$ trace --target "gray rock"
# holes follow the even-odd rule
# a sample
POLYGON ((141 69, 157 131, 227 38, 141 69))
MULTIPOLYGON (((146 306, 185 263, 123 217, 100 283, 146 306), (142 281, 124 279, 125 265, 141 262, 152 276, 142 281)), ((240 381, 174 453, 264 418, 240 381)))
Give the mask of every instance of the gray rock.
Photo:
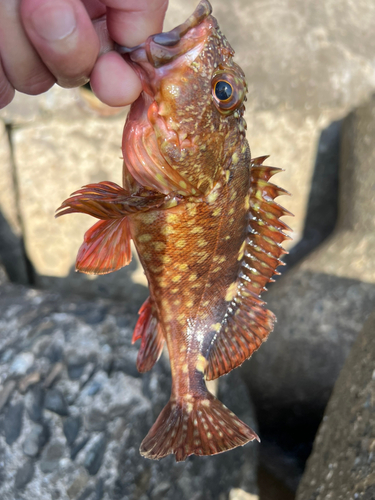
POLYGON ((4 434, 7 445, 12 445, 19 437, 21 433, 22 427, 24 408, 24 402, 19 402, 9 406, 6 411, 4 417, 4 434))
POLYGON ((19 468, 16 473, 14 486, 15 484, 15 489, 19 489, 21 490, 32 480, 34 473, 35 469, 33 460, 27 460, 24 464, 24 465, 19 468))
POLYGON ((78 435, 81 425, 81 418, 82 417, 79 416, 75 417, 69 417, 64 421, 63 428, 64 434, 66 438, 68 445, 72 445, 78 435))
POLYGON ((315 441, 313 452, 308 461, 306 470, 298 489, 297 500, 324 500, 331 498, 338 500, 356 499, 361 500, 372 500, 375 496, 375 462, 374 458, 375 412, 375 367, 374 363, 375 355, 375 312, 370 317, 356 341, 347 359, 343 369, 336 383, 315 441))
POLYGON ((269 308, 276 314, 278 322, 268 341, 243 368, 242 372, 249 385, 263 430, 272 440, 284 445, 291 441, 303 460, 309 452, 309 441, 313 439, 334 384, 355 339, 375 304, 375 230, 375 172, 372 166, 375 161, 374 133, 375 127, 375 98, 365 103, 343 121, 342 128, 340 165, 339 218, 334 234, 323 244, 288 273, 284 274, 265 296, 269 308), (284 426, 280 433, 280 421, 284 426))
POLYGON ((68 416, 69 412, 68 406, 62 393, 57 389, 51 389, 46 392, 44 407, 49 410, 54 412, 62 416, 68 416))
MULTIPOLYGON (((87 302, 40 291, 33 291, 8 284, 5 289, 0 287, 1 332, 8 338, 7 346, 12 346, 13 357, 0 365, 0 373, 6 373, 12 360, 26 345, 42 359, 46 356, 48 349, 42 349, 39 335, 28 338, 27 334, 43 323, 51 322, 55 325, 49 335, 52 345, 60 345, 63 368, 52 389, 47 390, 46 401, 48 394, 76 394, 69 407, 69 416, 65 417, 55 411, 42 410, 45 378, 23 395, 16 388, 9 397, 8 406, 23 401, 26 407, 20 437, 12 444, 12 450, 0 434, 0 446, 7 454, 6 469, 18 471, 24 466, 25 455, 33 457, 34 473, 23 487, 22 496, 32 498, 32 492, 39 491, 41 500, 49 500, 58 495, 62 498, 94 500, 110 500, 147 498, 172 500, 176 498, 210 500, 227 498, 230 489, 239 488, 252 494, 257 494, 256 471, 258 444, 254 443, 214 457, 191 457, 184 463, 176 463, 174 457, 170 456, 158 462, 144 459, 139 455, 139 445, 169 398, 171 383, 169 364, 164 355, 149 373, 135 376, 124 370, 118 360, 128 351, 128 363, 135 361, 137 346, 131 346, 132 331, 137 316, 129 313, 128 304, 100 300, 87 302), (69 377, 67 362, 72 352, 87 352, 87 361, 98 367, 86 383, 81 386, 81 380, 73 380, 69 377), (91 309, 107 310, 101 322, 85 322, 91 316, 91 309), (112 356, 111 369, 106 371, 102 368, 108 365, 108 356, 112 356), (18 315, 10 314, 17 306, 18 315)), ((223 379, 219 386, 219 398, 243 420, 256 429, 252 407, 238 373, 234 372, 223 379)), ((0 497, 9 500, 14 497, 14 476, 7 476, 0 484, 0 497)), ((52 406, 45 402, 44 408, 52 406)), ((18 481, 22 484, 20 471, 18 481)))
POLYGON ((45 424, 33 424, 23 443, 23 450, 24 454, 28 456, 33 457, 37 456, 40 451, 47 442, 49 438, 50 434, 48 426, 45 424))
POLYGON ((40 386, 36 386, 36 387, 32 389, 26 398, 27 404, 27 411, 30 419, 33 421, 38 423, 42 420, 43 414, 45 391, 40 386))
POLYGON ((58 466, 61 458, 63 457, 65 449, 64 444, 61 442, 56 440, 51 442, 44 448, 39 465, 41 471, 46 474, 54 471, 58 466))
POLYGON ((84 462, 85 467, 90 475, 95 475, 99 470, 102 464, 107 444, 107 439, 104 434, 99 436, 99 438, 91 445, 86 454, 84 462))

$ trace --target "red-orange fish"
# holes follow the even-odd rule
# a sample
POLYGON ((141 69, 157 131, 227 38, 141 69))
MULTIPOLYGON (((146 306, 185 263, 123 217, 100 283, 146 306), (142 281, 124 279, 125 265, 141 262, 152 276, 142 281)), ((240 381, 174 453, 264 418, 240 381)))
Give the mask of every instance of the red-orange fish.
POLYGON ((273 200, 286 192, 267 181, 278 169, 262 165, 266 157, 252 160, 245 134, 246 125, 243 118, 246 84, 243 71, 233 60, 234 52, 211 15, 211 6, 207 0, 202 0, 186 22, 169 32, 150 36, 146 42, 132 49, 119 48, 141 78, 144 92, 132 106, 124 128, 123 151, 123 188, 110 182, 89 185, 78 191, 61 205, 58 215, 80 211, 100 219, 86 234, 77 258, 77 271, 96 274, 108 273, 127 265, 131 258, 129 241, 133 239, 149 283, 150 296, 141 309, 132 340, 142 339, 136 367, 142 372, 150 370, 159 357, 165 341, 169 351, 172 375, 172 393, 170 399, 141 445, 140 451, 145 457, 157 459, 173 453, 179 462, 191 454, 210 455, 229 450, 259 437, 207 390, 205 380, 215 379, 239 366, 259 347, 273 328, 275 317, 258 297, 275 272, 284 251, 281 246, 287 227, 279 218, 288 213, 273 200))

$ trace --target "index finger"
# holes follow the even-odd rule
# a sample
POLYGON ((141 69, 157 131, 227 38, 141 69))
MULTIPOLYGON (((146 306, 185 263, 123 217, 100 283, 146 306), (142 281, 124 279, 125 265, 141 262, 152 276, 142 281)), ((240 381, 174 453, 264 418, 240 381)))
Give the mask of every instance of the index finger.
POLYGON ((164 17, 168 6, 168 0, 101 0, 108 7, 107 12, 107 25, 111 38, 120 45, 131 47, 135 46, 143 42, 148 36, 158 33, 162 31, 164 17))
MULTIPOLYGON (((107 7, 107 25, 110 38, 120 45, 131 47, 135 46, 143 42, 151 35, 162 31, 164 17, 168 4, 168 0, 101 0, 107 7)), ((118 53, 111 51, 100 56, 91 74, 91 88, 100 100, 111 106, 121 106, 132 103, 139 95, 142 89, 140 81, 134 71, 118 53)))

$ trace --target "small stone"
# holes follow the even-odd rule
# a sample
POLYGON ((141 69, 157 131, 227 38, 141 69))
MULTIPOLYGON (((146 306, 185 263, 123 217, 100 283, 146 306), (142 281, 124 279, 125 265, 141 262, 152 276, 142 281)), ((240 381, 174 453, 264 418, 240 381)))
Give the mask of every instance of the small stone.
POLYGON ((67 490, 67 493, 70 499, 75 499, 77 496, 87 484, 89 478, 84 468, 69 487, 67 490))
POLYGON ((63 457, 65 448, 63 444, 59 441, 54 441, 49 444, 44 450, 42 454, 41 460, 39 465, 42 472, 47 473, 53 472, 57 468, 59 464, 60 459, 63 457))
POLYGON ((22 428, 22 422, 23 418, 24 406, 23 402, 20 402, 13 405, 8 408, 5 414, 4 421, 4 433, 7 445, 12 445, 18 438, 21 432, 22 428))
POLYGON ((95 371, 96 366, 95 363, 91 362, 90 362, 86 364, 86 365, 80 379, 80 387, 83 388, 89 381, 93 375, 95 371))
POLYGON ((30 393, 27 395, 29 403, 27 407, 28 414, 31 420, 35 422, 39 422, 42 420, 45 394, 45 391, 39 386, 35 386, 30 393))
POLYGON ((164 481, 159 483, 158 483, 151 493, 151 496, 152 500, 162 500, 165 496, 166 492, 171 488, 171 484, 168 482, 164 481))
POLYGON ((90 448, 87 453, 85 458, 84 465, 90 475, 95 475, 99 470, 103 460, 107 443, 107 439, 103 434, 90 448))
POLYGON ((49 388, 60 374, 64 368, 64 364, 61 362, 57 362, 52 368, 45 380, 43 385, 45 388, 49 388))
POLYGON ((47 426, 48 425, 34 424, 31 430, 27 436, 23 444, 23 450, 24 454, 28 456, 33 457, 37 456, 40 451, 49 439, 49 430, 47 426))
POLYGON ((47 391, 45 399, 45 405, 44 403, 45 408, 58 414, 62 416, 68 416, 69 412, 68 406, 63 395, 59 390, 55 389, 51 389, 47 391))
POLYGON ((78 380, 83 375, 85 367, 85 363, 81 364, 75 365, 68 365, 68 375, 71 380, 78 380))
POLYGON ((76 457, 81 450, 85 447, 89 440, 89 436, 86 436, 79 441, 72 447, 70 456, 72 460, 75 460, 76 457))
POLYGON ((1 391, 0 392, 0 413, 8 401, 9 398, 16 386, 16 382, 13 380, 8 380, 4 385, 1 391))
POLYGON ((101 478, 100 477, 96 484, 95 491, 95 495, 93 499, 94 500, 102 500, 102 499, 104 495, 104 480, 101 478))
POLYGON ((74 442, 79 432, 82 423, 80 415, 76 417, 68 417, 65 421, 63 425, 63 429, 68 445, 71 446, 74 442))
POLYGON ((108 414, 104 412, 99 409, 94 407, 85 415, 84 420, 84 424, 86 429, 91 432, 98 431, 105 431, 109 418, 108 414))
POLYGON ((34 362, 34 355, 30 352, 23 352, 25 353, 21 353, 15 357, 9 369, 10 374, 15 375, 25 375, 27 371, 31 368, 34 362))
POLYGON ((22 489, 30 482, 33 477, 34 473, 34 464, 32 460, 27 460, 24 465, 19 468, 16 473, 15 480, 15 489, 22 489))
POLYGON ((19 389, 22 394, 26 393, 29 387, 39 382, 40 380, 40 373, 38 372, 34 372, 27 375, 24 378, 23 377, 19 383, 19 389))

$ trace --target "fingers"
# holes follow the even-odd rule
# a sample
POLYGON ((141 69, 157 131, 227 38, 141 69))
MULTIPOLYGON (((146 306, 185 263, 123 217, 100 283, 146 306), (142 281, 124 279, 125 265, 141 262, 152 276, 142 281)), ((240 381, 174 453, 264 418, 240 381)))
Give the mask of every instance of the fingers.
MULTIPOLYGON (((132 47, 146 40, 148 36, 162 31, 163 21, 168 4, 168 0, 102 0, 103 4, 107 4, 107 25, 110 37, 119 44, 132 47)), ((117 53, 109 52, 100 57, 91 75, 91 86, 94 92, 100 100, 111 106, 123 106, 129 104, 135 100, 141 91, 140 81, 130 66, 117 53)))
POLYGON ((97 97, 103 102, 110 106, 124 106, 132 103, 137 99, 142 89, 140 80, 132 69, 122 58, 118 53, 111 51, 99 58, 91 75, 90 83, 92 89, 97 97))
POLYGON ((81 85, 87 82, 99 52, 99 41, 87 11, 80 0, 21 0, 21 15, 24 28, 28 37, 46 66, 56 78, 58 83, 64 87, 72 87, 81 85))
POLYGON ((55 79, 45 66, 37 53, 32 47, 23 29, 19 13, 19 0, 8 0, 5 2, 0 0, 0 49, 2 64, 5 75, 0 76, 0 85, 4 85, 4 78, 16 89, 29 94, 39 94, 49 89, 54 84, 55 79))
POLYGON ((131 47, 139 44, 146 40, 148 36, 158 33, 162 31, 164 17, 168 4, 168 0, 102 0, 107 6, 107 21, 109 32, 113 40, 119 44, 131 47))

